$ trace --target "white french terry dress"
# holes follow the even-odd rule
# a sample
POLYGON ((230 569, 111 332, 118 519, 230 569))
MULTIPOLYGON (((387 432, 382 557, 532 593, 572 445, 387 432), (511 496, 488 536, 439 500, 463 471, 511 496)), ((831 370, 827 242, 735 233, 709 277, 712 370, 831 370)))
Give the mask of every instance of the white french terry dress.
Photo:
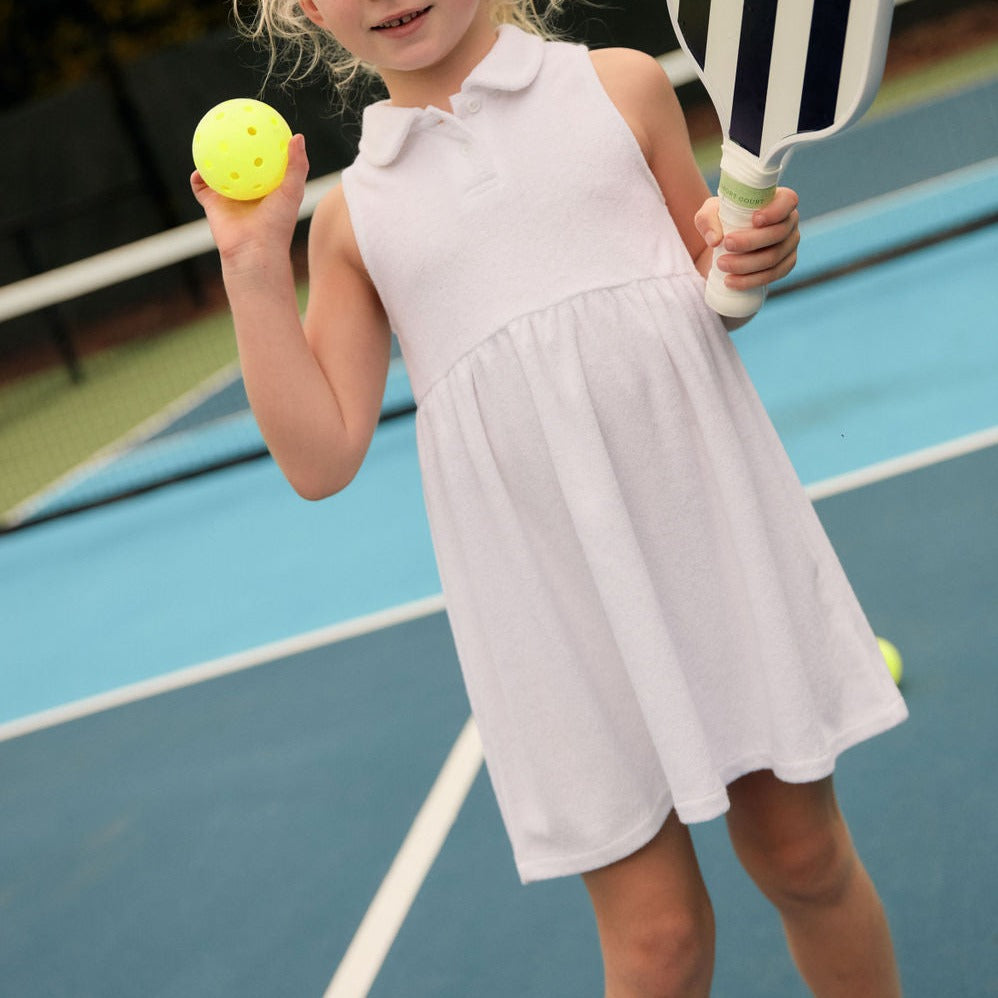
POLYGON ((453 634, 494 787, 523 881, 581 872, 621 858, 649 841, 673 807, 685 823, 711 819, 728 808, 727 783, 763 767, 794 783, 825 777, 842 749, 899 723, 907 714, 863 613, 722 324, 703 302, 703 286, 632 133, 602 88, 586 49, 506 28, 445 109, 397 108, 383 101, 366 109, 359 155, 343 176, 344 192, 362 256, 401 343, 418 406, 417 431, 426 503, 453 634))

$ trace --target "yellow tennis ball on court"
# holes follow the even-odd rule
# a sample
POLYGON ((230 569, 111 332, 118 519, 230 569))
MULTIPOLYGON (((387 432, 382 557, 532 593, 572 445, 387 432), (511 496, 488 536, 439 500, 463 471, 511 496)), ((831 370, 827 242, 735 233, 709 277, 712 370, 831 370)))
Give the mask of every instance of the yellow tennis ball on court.
POLYGON ((250 98, 225 100, 206 113, 195 129, 192 145, 194 163, 206 183, 220 194, 236 200, 252 200, 260 198, 274 190, 281 183, 287 167, 289 142, 292 134, 288 124, 278 112, 267 104, 250 98))
POLYGON ((882 654, 889 670, 896 684, 900 684, 903 672, 903 665, 902 658, 898 650, 892 643, 885 639, 877 637, 878 643, 882 654))

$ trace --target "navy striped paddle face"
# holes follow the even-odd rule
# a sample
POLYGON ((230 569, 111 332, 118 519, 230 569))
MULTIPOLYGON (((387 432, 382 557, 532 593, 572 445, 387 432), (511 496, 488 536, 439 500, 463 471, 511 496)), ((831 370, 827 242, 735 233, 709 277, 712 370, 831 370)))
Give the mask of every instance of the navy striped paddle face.
POLYGON ((795 142, 821 137, 844 127, 861 115, 876 94, 883 68, 894 0, 667 0, 678 40, 694 60, 716 109, 726 137, 763 162, 775 165, 795 142))

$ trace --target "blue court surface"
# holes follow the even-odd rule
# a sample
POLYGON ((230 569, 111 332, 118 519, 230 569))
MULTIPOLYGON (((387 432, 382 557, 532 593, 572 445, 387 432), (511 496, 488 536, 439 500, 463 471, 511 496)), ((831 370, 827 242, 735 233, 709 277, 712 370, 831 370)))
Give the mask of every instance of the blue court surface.
MULTIPOLYGON (((602 993, 596 934, 584 890, 576 878, 520 887, 478 750, 441 600, 421 499, 411 416, 381 426, 361 475, 345 493, 319 505, 298 500, 267 460, 0 538, 0 794, 0 993, 29 998, 47 996, 330 996, 334 998, 558 998, 602 993)), ((998 229, 992 224, 797 293, 776 297, 735 340, 877 632, 894 641, 904 654, 909 723, 844 755, 837 773, 839 793, 857 843, 889 910, 909 996, 998 996, 998 878, 992 838, 998 811, 989 764, 997 757, 998 639, 998 229)), ((845 178, 827 162, 856 162, 854 148, 796 163, 788 180, 822 207, 808 221, 795 280, 997 210, 998 162, 993 130, 954 163, 933 147, 889 186, 890 163, 845 178)), ((718 919, 717 996, 803 996, 773 914, 734 861, 722 821, 693 829, 718 919)), ((995 110, 993 85, 920 111, 921 117, 995 110)), ((848 142, 913 141, 895 117, 855 130, 848 142)))

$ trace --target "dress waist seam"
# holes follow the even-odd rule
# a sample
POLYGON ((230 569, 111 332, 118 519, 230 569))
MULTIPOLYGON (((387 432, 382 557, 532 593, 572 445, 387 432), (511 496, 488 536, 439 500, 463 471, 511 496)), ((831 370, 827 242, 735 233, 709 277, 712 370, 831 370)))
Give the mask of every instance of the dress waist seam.
POLYGON ((528 310, 511 316, 490 331, 452 361, 443 372, 432 381, 422 393, 414 396, 417 411, 441 382, 445 381, 455 367, 510 326, 528 317, 558 308, 568 302, 593 294, 678 278, 700 278, 699 272, 691 266, 690 268, 663 273, 658 273, 604 285, 590 286, 539 307, 528 310))

